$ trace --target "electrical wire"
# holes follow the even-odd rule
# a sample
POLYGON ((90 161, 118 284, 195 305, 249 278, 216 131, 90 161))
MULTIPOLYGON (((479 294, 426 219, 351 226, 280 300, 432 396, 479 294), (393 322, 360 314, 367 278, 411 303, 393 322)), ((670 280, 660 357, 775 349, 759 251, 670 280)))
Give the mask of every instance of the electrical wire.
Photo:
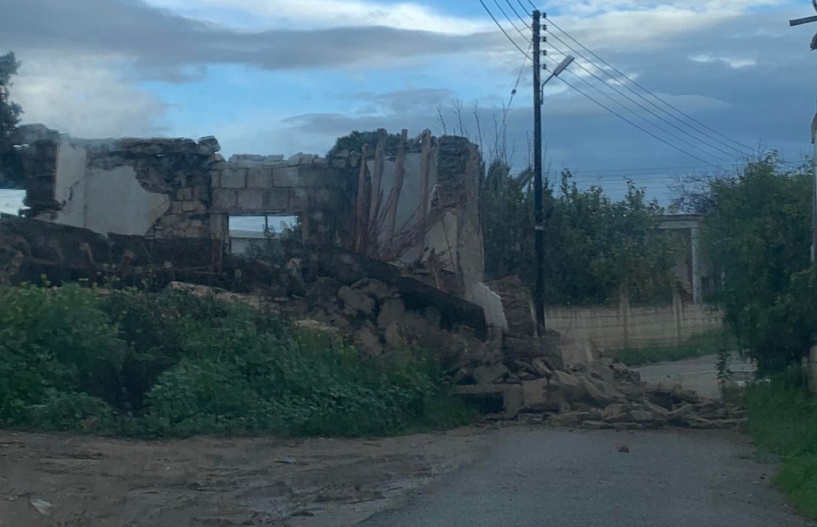
MULTIPOLYGON (((498 0, 494 0, 495 4, 505 18, 510 24, 522 37, 528 41, 531 41, 531 35, 527 34, 522 30, 518 28, 514 22, 505 11, 501 6, 498 0)), ((530 29, 528 26, 523 23, 524 27, 530 29)))
POLYGON ((607 111, 654 138, 686 155, 713 167, 712 163, 673 144, 639 125, 598 101, 575 86, 560 76, 559 79, 572 89, 583 96, 607 111))
POLYGON ((523 25, 529 29, 532 30, 532 28, 528 23, 525 18, 520 15, 517 11, 516 9, 510 1, 511 0, 506 0, 506 2, 511 9, 520 21, 522 21, 523 25))
MULTIPOLYGON (((508 108, 510 108, 512 104, 514 98, 517 92, 517 90, 521 81, 522 76, 529 57, 526 55, 523 60, 518 76, 513 89, 510 96, 508 104, 508 108)), ((530 42, 528 48, 528 52, 531 52, 532 42, 530 42)))
POLYGON ((483 0, 479 0, 480 3, 485 10, 497 26, 513 45, 525 56, 532 60, 529 54, 519 46, 516 42, 507 32, 502 26, 484 2, 483 0))
MULTIPOLYGON (((619 106, 655 128, 661 132, 671 137, 677 141, 686 145, 695 150, 702 152, 702 155, 708 155, 720 162, 724 162, 731 161, 715 154, 704 151, 697 145, 688 141, 681 137, 668 131, 647 119, 646 118, 617 100, 609 94, 597 87, 586 79, 567 69, 566 72, 572 75, 577 79, 619 106)), ((700 160, 702 158, 696 158, 700 160)))
MULTIPOLYGON (((617 78, 559 37, 554 31, 547 30, 550 35, 584 60, 641 99, 650 105, 679 122, 683 125, 717 143, 735 152, 740 156, 745 157, 747 154, 743 151, 720 140, 704 131, 689 124, 674 114, 659 106, 632 88, 626 83, 621 81, 617 78)), ((707 143, 706 141, 695 136, 659 115, 645 107, 613 86, 613 88, 619 93, 650 113, 681 132, 701 142, 707 143)), ((709 145, 712 148, 732 157, 736 157, 734 153, 727 152, 717 146, 709 145)), ((602 82, 606 82, 580 64, 578 65, 602 82)), ((629 77, 623 76, 628 80, 632 81, 629 77)))
MULTIPOLYGON (((620 70, 605 60, 569 34, 550 19, 548 19, 550 25, 554 27, 579 46, 612 70, 655 99, 686 118, 707 130, 729 141, 750 152, 754 152, 754 149, 717 131, 698 120, 657 95, 647 88, 625 74, 620 70)), ((732 146, 727 145, 703 131, 698 132, 723 145, 733 149, 745 156, 744 152, 732 146)), ((547 31, 553 36, 577 54, 581 55, 581 53, 572 48, 551 31, 547 31)), ((672 116, 694 130, 695 128, 676 117, 671 113, 663 109, 661 110, 672 116)), ((628 87, 631 91, 657 107, 654 103, 648 100, 642 95, 628 87)), ((614 79, 611 74, 602 68, 598 68, 614 79)), ((585 56, 584 58, 590 62, 585 56)))
MULTIPOLYGON (((709 147, 731 158, 737 159, 741 159, 732 153, 710 144, 676 125, 653 111, 625 93, 617 87, 606 82, 606 81, 580 62, 576 60, 575 64, 584 71, 603 84, 624 97, 629 101, 663 122, 696 141, 703 143, 709 147)), ((694 148, 703 150, 701 147, 683 140, 675 135, 671 134, 675 138, 694 148)), ((552 46, 555 52, 567 57, 567 54, 554 46, 552 46)), ((708 155, 714 155, 707 152, 708 155)), ((658 128, 653 122, 652 124, 658 128)), ((621 106, 626 108, 626 106, 622 105, 621 106)), ((669 133, 664 130, 664 133, 669 133)))

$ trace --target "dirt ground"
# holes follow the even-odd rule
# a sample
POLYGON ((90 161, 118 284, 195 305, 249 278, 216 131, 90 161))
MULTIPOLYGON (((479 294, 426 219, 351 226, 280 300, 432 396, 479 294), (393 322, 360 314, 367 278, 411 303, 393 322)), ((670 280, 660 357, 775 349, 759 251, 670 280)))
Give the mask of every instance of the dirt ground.
POLYGON ((206 438, 160 442, 135 442, 75 436, 0 432, 0 526, 5 527, 120 527, 241 526, 339 527, 354 524, 376 512, 395 505, 442 474, 474 461, 488 445, 489 429, 472 427, 449 432, 370 440, 311 439, 294 441, 271 438, 234 439, 206 438))

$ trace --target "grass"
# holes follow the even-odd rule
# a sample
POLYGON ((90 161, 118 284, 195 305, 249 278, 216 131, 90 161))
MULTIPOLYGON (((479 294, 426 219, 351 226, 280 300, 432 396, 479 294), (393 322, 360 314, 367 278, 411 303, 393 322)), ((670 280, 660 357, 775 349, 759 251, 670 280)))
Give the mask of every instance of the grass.
POLYGON ((630 367, 653 363, 679 360, 717 354, 722 348, 733 349, 737 346, 734 341, 722 330, 713 330, 693 337, 680 344, 666 345, 652 345, 641 348, 625 348, 608 353, 630 367))
POLYGON ((761 450, 779 455, 783 465, 773 481, 786 492, 799 512, 811 519, 817 519, 817 399, 809 395, 803 385, 799 372, 793 371, 768 383, 759 383, 748 388, 746 396, 748 430, 761 450))

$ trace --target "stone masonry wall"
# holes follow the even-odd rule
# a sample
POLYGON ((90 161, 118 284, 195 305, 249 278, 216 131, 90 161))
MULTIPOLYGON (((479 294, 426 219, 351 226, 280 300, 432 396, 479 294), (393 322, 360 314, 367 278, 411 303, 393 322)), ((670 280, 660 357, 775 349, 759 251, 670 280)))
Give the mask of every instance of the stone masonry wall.
POLYGON ((351 193, 347 191, 360 161, 359 154, 345 154, 329 159, 299 154, 287 160, 280 156, 235 155, 228 160, 217 163, 210 170, 212 198, 211 213, 218 215, 260 215, 271 214, 299 216, 302 220, 305 240, 320 243, 329 243, 333 235, 347 230, 349 216, 351 193))
POLYGON ((169 199, 169 208, 156 221, 146 234, 153 237, 168 238, 174 237, 191 238, 208 238, 210 233, 210 217, 211 199, 209 169, 218 163, 220 158, 216 153, 220 148, 215 138, 203 138, 197 142, 189 139, 123 139, 112 144, 91 142, 84 144, 88 152, 88 168, 108 171, 124 166, 131 167, 142 188, 151 193, 166 195, 169 199))

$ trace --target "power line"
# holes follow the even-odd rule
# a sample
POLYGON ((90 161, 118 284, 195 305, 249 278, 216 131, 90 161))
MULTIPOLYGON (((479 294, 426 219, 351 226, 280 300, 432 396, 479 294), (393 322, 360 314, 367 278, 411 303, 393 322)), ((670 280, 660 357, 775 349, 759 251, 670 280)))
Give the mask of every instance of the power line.
POLYGON ((485 10, 497 26, 513 45, 524 55, 529 58, 531 58, 526 51, 521 48, 513 39, 502 26, 484 2, 483 0, 479 0, 480 3, 485 10))
MULTIPOLYGON (((736 152, 742 156, 747 155, 743 151, 723 142, 704 131, 689 124, 672 113, 654 103, 632 88, 626 83, 620 81, 608 71, 596 64, 586 56, 566 42, 553 32, 549 31, 550 35, 569 49, 585 60, 594 67, 603 73, 635 95, 658 110, 668 115, 683 125, 717 143, 736 152)), ((658 117, 668 124, 701 142, 706 142, 696 137, 660 116, 648 109, 646 110, 658 117)), ((733 157, 736 155, 725 151, 715 146, 711 147, 733 157)), ((566 33, 560 29, 567 36, 581 45, 581 44, 566 33)), ((633 82, 628 76, 624 75, 624 78, 633 82)), ((650 92, 648 92, 656 98, 658 97, 650 92)))
MULTIPOLYGON (((617 100, 582 77, 571 71, 567 70, 568 74, 569 73, 588 86, 616 104, 620 106, 634 115, 648 123, 662 132, 670 136, 674 139, 697 150, 702 150, 698 146, 668 131, 653 123, 617 100)), ((714 154, 703 151, 705 155, 711 156, 719 161, 724 162, 726 160, 714 154)), ((706 161, 696 156, 695 157, 699 160, 706 162, 706 161)))
MULTIPOLYGON (((643 86, 639 83, 602 58, 573 37, 550 19, 549 23, 584 50, 608 67, 645 92, 655 99, 693 122, 715 134, 751 152, 755 151, 754 149, 727 136, 708 126, 662 98, 643 86)), ((717 139, 707 135, 709 138, 719 142, 717 139)), ((736 149, 740 153, 745 155, 745 153, 736 149)), ((664 111, 670 115, 674 114, 664 111)), ((686 126, 692 127, 685 123, 686 126)), ((699 133, 705 134, 703 131, 699 133)), ((730 146, 729 148, 735 148, 730 146)))
POLYGON ((601 107, 612 114, 616 116, 645 133, 665 144, 693 158, 706 164, 714 166, 712 163, 705 160, 669 142, 630 120, 585 93, 560 76, 559 79, 572 89, 601 107))
MULTIPOLYGON (((516 26, 516 25, 501 6, 498 0, 494 0, 494 2, 498 8, 505 18, 510 24, 521 36, 527 40, 530 40, 530 36, 516 26)), ((523 23, 524 27, 529 28, 526 24, 523 23)))
MULTIPOLYGON (((509 99, 508 108, 510 108, 514 98, 517 92, 518 87, 521 81, 522 76, 529 57, 526 55, 524 58, 516 81, 514 87, 512 91, 509 99)), ((532 42, 529 42, 528 48, 528 52, 530 52, 532 46, 532 42)))
MULTIPOLYGON (((506 2, 511 9, 520 21, 522 21, 523 25, 529 29, 532 29, 530 25, 527 22, 525 18, 520 15, 519 14, 516 10, 516 8, 511 4, 510 0, 506 0, 506 2)), ((525 12, 524 8, 522 12, 525 12)))
MULTIPOLYGON (((709 147, 723 154, 732 158, 739 159, 736 155, 711 144, 681 128, 637 101, 631 97, 614 85, 609 84, 603 79, 578 61, 575 63, 582 69, 604 85, 609 87, 643 110, 670 126, 694 140, 705 144, 709 147)), ((558 54, 566 55, 566 54, 554 46, 553 48, 558 54)), ((551 35, 564 44, 564 42, 551 32, 551 35)), ((690 143, 685 143, 694 148, 702 148, 690 143)), ((590 61, 587 62, 599 69, 601 69, 590 61)), ((676 139, 681 140, 677 136, 676 139)))

